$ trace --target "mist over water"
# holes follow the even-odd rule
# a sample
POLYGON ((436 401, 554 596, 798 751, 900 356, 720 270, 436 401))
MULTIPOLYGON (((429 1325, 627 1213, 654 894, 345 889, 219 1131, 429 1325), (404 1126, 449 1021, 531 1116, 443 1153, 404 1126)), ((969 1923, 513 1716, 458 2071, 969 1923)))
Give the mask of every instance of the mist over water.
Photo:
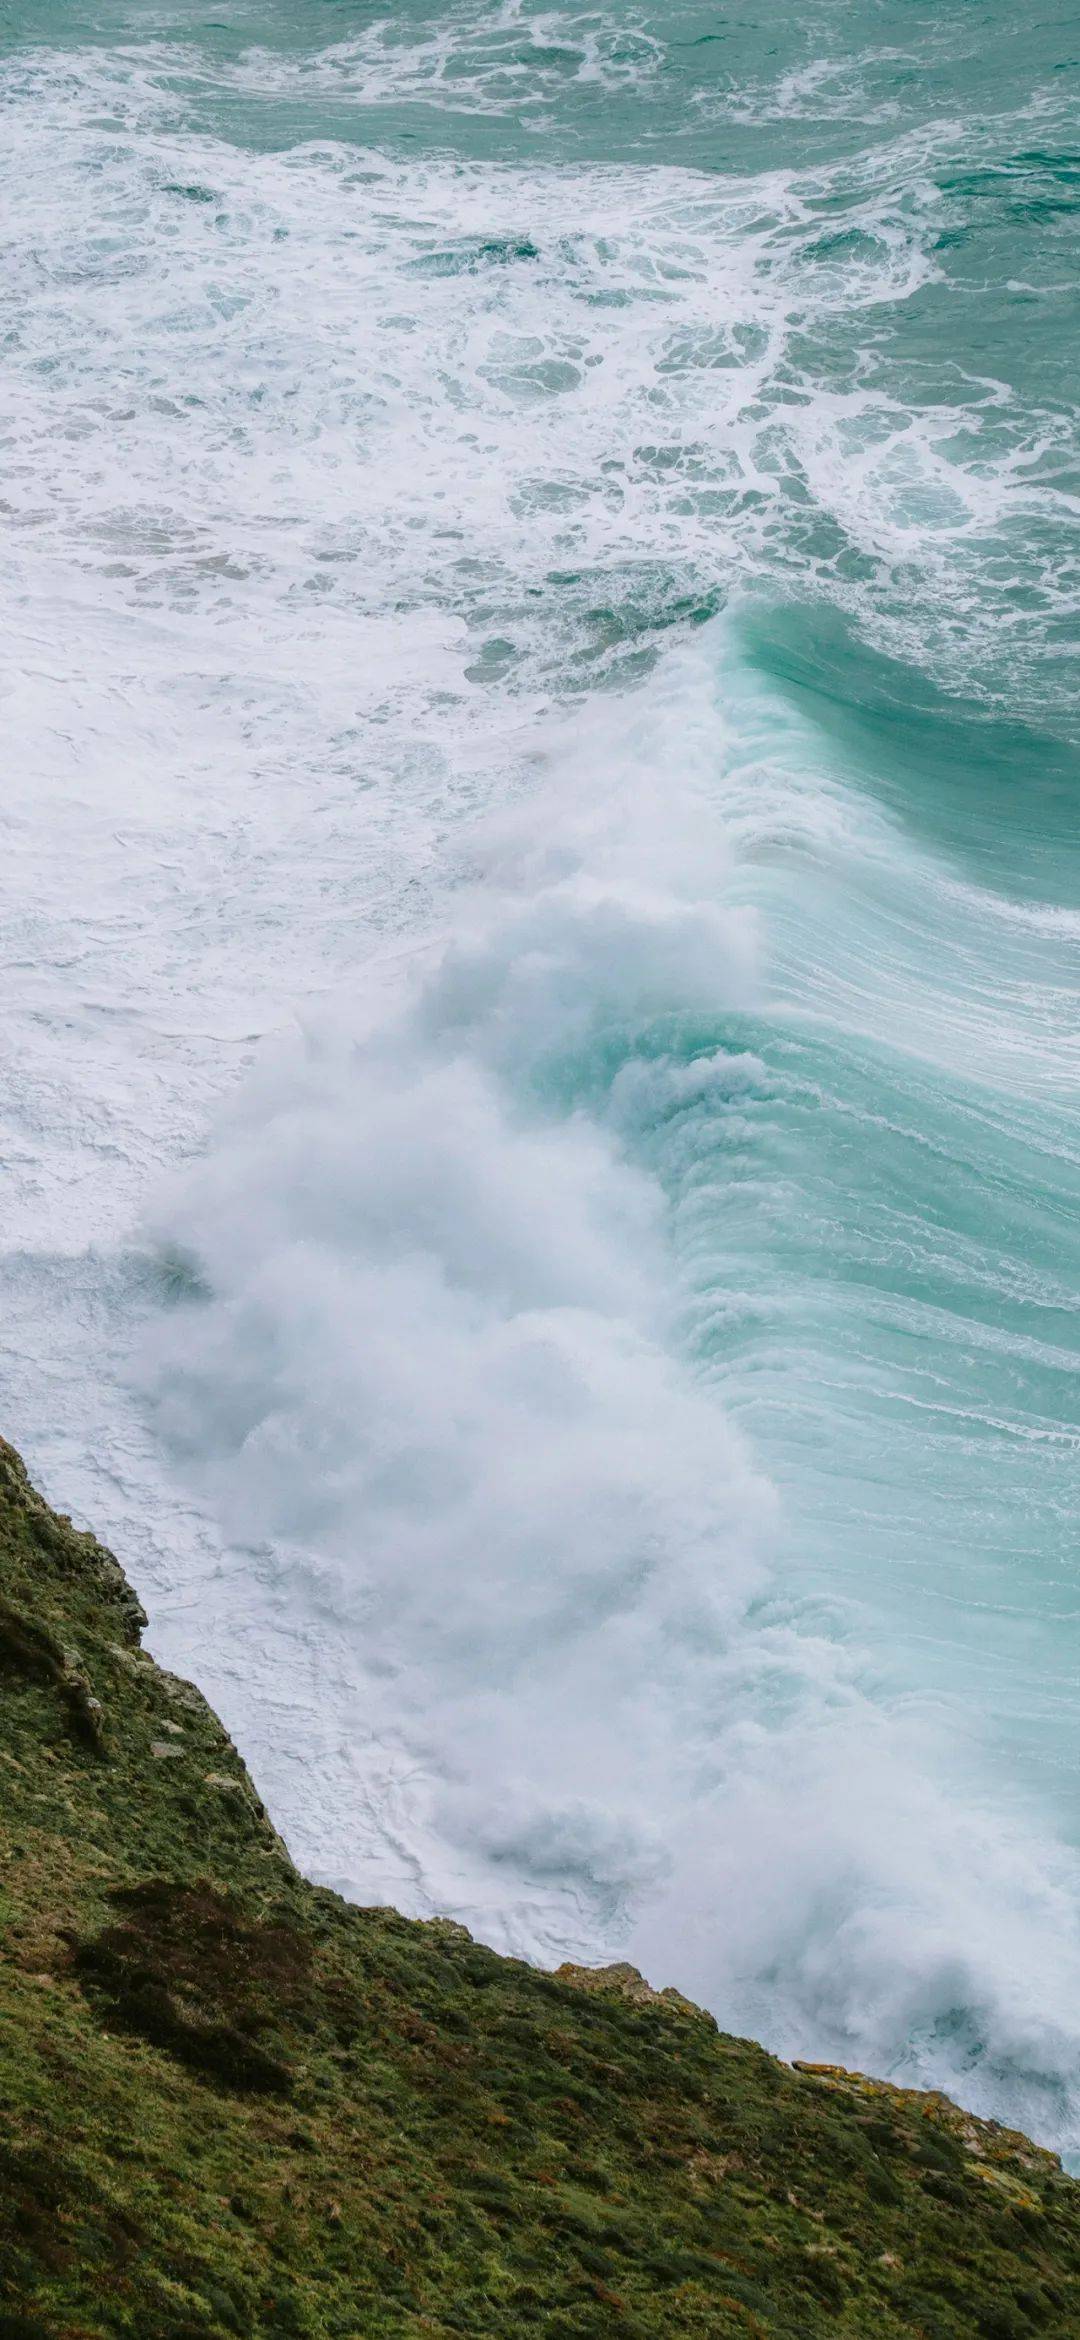
POLYGON ((458 1915, 487 1940, 541 1960, 628 1954, 772 2045, 935 2083, 1075 2151, 1080 2145, 1080 1868, 1076 1832, 1078 1239, 1075 417, 1070 347, 1075 221, 1064 25, 943 24, 926 11, 817 6, 792 27, 717 26, 713 12, 457 10, 278 12, 263 4, 201 15, 29 9, 4 60, 8 621, 5 990, 11 1004, 4 1419, 55 1497, 115 1541, 151 1608, 155 1649, 195 1674, 236 1734, 298 1860, 354 1897, 458 1915))

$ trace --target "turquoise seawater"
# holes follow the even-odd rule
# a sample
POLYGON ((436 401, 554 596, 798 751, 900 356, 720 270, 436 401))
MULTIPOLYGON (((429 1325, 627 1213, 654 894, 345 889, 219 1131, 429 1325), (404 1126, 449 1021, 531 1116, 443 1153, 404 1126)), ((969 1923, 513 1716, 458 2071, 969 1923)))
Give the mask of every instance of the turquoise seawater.
POLYGON ((630 1953, 780 2047, 916 2076, 1080 2148, 1078 1293, 1080 1289, 1077 270, 1079 21, 1061 4, 1024 17, 997 0, 809 0, 801 9, 495 4, 365 7, 352 0, 84 7, 5 0, 0 51, 7 792, 9 1420, 57 1496, 90 1514, 140 1567, 162 1647, 217 1696, 300 1857, 357 1897, 452 1909, 488 1938, 534 1955, 630 1953))

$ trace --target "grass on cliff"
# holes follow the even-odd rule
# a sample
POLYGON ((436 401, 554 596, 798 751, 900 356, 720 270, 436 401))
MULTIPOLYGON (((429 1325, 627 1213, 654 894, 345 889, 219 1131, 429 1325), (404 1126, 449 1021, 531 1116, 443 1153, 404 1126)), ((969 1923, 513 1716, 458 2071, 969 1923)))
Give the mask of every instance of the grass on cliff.
POLYGON ((628 1970, 549 1977, 476 1946, 460 1929, 347 1906, 294 1872, 225 1733, 200 1696, 140 1651, 140 1611, 114 1560, 39 1501, 12 1450, 0 1451, 0 2340, 355 2339, 424 2334, 619 2340, 816 2340, 821 2336, 1075 2340, 1080 2331, 1080 2192, 1050 2156, 945 2104, 832 2072, 792 2071, 672 1996, 651 1995, 628 1970))

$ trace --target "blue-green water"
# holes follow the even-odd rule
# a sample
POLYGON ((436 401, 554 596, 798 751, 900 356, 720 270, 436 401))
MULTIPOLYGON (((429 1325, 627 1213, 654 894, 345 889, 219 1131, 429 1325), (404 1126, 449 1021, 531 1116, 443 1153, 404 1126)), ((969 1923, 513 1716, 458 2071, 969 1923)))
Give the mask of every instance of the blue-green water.
POLYGON ((489 1938, 542 1957, 623 1949, 774 2044, 934 2080, 1075 2149, 1080 2141, 1077 1500, 1078 940, 1076 252, 1080 27, 1065 9, 818 3, 794 13, 463 5, 383 14, 348 1, 79 8, 25 3, 2 11, 7 640, 7 915, 10 1421, 58 1496, 93 1515, 142 1573, 160 1646, 217 1697, 300 1857, 357 1896, 452 1910, 489 1938))

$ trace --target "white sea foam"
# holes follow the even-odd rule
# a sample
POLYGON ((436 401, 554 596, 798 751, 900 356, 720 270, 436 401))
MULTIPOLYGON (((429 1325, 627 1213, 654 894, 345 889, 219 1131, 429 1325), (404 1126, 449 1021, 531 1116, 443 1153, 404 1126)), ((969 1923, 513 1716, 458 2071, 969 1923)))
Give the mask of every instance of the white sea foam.
POLYGON ((479 15, 468 6, 422 21, 381 18, 346 40, 292 56, 255 46, 246 52, 234 75, 241 88, 263 92, 312 90, 365 108, 408 102, 469 115, 532 119, 541 128, 551 105, 570 85, 612 93, 649 86, 664 59, 666 43, 639 10, 621 8, 618 18, 594 11, 548 9, 525 0, 502 0, 502 4, 479 15))
MULTIPOLYGON (((740 578, 811 579, 902 648, 917 566, 920 648, 973 679, 984 621, 1000 662, 1001 601, 985 595, 981 557, 988 533, 1012 529, 1019 580, 1064 617, 1077 589, 1039 525, 1068 515, 1069 491, 1057 474, 1070 418, 1019 412, 1002 382, 971 381, 959 439, 955 377, 886 386, 874 356, 874 318, 940 279, 936 248, 950 211, 935 182, 959 127, 938 123, 832 169, 720 178, 669 168, 510 168, 411 155, 407 163, 325 141, 257 155, 181 126, 188 54, 80 59, 77 87, 49 61, 13 66, 7 119, 15 445, 14 512, 38 581, 48 552, 92 579, 102 616, 150 605, 165 623, 213 609, 240 661, 256 617, 287 677, 301 670, 312 623, 337 631, 359 613, 439 601, 492 633, 514 664, 597 650, 597 609, 632 598, 639 644, 682 596, 713 595, 740 578), (838 202, 845 222, 839 244, 829 229, 838 202)), ((1012 657, 1031 631, 1017 611, 1012 657)))

